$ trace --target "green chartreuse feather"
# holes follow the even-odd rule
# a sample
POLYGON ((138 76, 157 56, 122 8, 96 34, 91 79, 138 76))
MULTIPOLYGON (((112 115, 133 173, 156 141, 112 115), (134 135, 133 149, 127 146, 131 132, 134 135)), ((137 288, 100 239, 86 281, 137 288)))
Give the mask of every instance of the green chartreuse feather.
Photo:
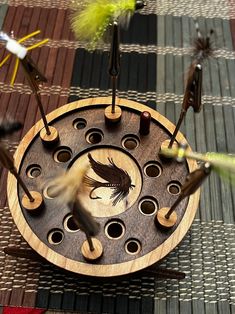
POLYGON ((110 22, 124 16, 128 13, 133 13, 135 9, 135 0, 86 0, 82 3, 74 1, 73 3, 73 7, 75 10, 72 17, 72 28, 76 36, 79 40, 83 40, 88 41, 94 44, 101 39, 110 22))
POLYGON ((161 154, 166 157, 171 158, 183 158, 181 157, 192 159, 203 162, 209 162, 211 166, 211 169, 217 173, 221 178, 231 182, 233 184, 235 184, 235 156, 233 155, 229 155, 221 153, 209 152, 203 154, 186 150, 175 148, 170 149, 166 148, 161 150, 161 154))
POLYGON ((228 155, 220 153, 215 153, 211 152, 213 153, 206 153, 205 156, 208 161, 211 165, 213 170, 224 179, 229 180, 230 180, 232 184, 235 184, 235 156, 231 155, 228 155))

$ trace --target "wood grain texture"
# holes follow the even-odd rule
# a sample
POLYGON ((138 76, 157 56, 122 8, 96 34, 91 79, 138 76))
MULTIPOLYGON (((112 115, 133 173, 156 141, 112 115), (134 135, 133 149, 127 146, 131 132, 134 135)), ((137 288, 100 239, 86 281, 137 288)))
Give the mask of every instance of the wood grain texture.
POLYGON ((34 200, 32 203, 29 199, 25 193, 22 199, 22 203, 23 207, 32 213, 38 212, 42 206, 43 202, 42 195, 39 193, 35 191, 30 191, 30 193, 34 199, 34 200))
POLYGON ((177 214, 174 210, 168 220, 165 216, 168 212, 171 209, 169 208, 162 208, 160 209, 159 209, 155 218, 156 227, 159 224, 163 229, 166 228, 171 228, 176 224, 177 218, 177 214))
POLYGON ((92 244, 94 249, 92 252, 90 249, 89 244, 87 240, 84 242, 81 248, 82 255, 83 255, 86 260, 90 261, 94 261, 100 258, 103 253, 103 250, 102 245, 100 241, 94 238, 92 238, 92 244))
MULTIPOLYGON (((127 226, 126 231, 120 242, 108 239, 102 231, 108 220, 102 217, 97 218, 102 227, 97 237, 101 242, 104 248, 104 253, 100 260, 93 264, 89 264, 82 258, 79 250, 73 251, 74 244, 79 248, 79 243, 86 238, 82 235, 74 241, 72 235, 67 235, 67 244, 71 242, 72 249, 62 243, 56 247, 48 243, 46 232, 53 229, 53 220, 59 215, 61 225, 64 215, 69 213, 67 208, 60 208, 54 213, 48 214, 47 208, 52 200, 44 200, 46 204, 44 214, 46 218, 40 223, 22 210, 20 202, 22 191, 18 188, 17 183, 13 177, 9 174, 8 183, 8 200, 13 218, 21 234, 35 251, 54 264, 68 270, 86 275, 106 277, 128 274, 149 266, 160 260, 170 252, 182 239, 188 230, 195 215, 199 199, 199 191, 181 204, 178 209, 179 221, 173 229, 167 233, 162 233, 154 227, 153 217, 142 215, 138 209, 138 202, 124 212, 112 218, 119 219, 127 226), (127 239, 141 237, 142 250, 139 254, 126 256, 121 252, 127 239), (40 229, 42 234, 37 232, 36 228, 40 229), (40 224, 46 225, 41 229, 40 224), (155 234, 151 231, 154 229, 155 234), (147 237, 146 228, 148 232, 147 237)), ((60 135, 60 143, 58 147, 65 145, 73 148, 73 158, 84 151, 110 146, 123 151, 137 162, 144 178, 142 189, 139 196, 139 200, 150 193, 156 193, 159 207, 163 207, 166 201, 170 207, 176 197, 162 192, 161 186, 167 176, 165 185, 176 178, 182 184, 188 172, 197 169, 196 162, 189 161, 184 165, 173 163, 163 165, 164 175, 160 176, 158 186, 151 192, 156 183, 155 178, 146 178, 142 172, 147 160, 162 162, 157 155, 162 141, 167 139, 174 130, 174 125, 157 112, 135 102, 118 98, 117 103, 123 110, 123 118, 118 127, 106 128, 104 120, 104 108, 111 103, 111 97, 84 99, 64 106, 47 115, 50 124, 58 128, 60 135), (120 146, 121 139, 128 133, 138 137, 140 112, 148 110, 153 118, 149 136, 139 137, 140 146, 131 152, 120 146), (105 134, 101 144, 89 145, 83 134, 93 128, 97 128, 105 134), (68 125, 72 123, 75 117, 85 117, 87 121, 87 127, 80 133, 75 130, 68 129, 68 125), (164 194, 164 198, 160 195, 164 194)), ((46 151, 40 147, 39 133, 43 126, 40 120, 24 137, 15 154, 16 166, 31 188, 41 182, 27 177, 26 170, 29 162, 42 162, 42 172, 46 165, 50 167, 52 150, 46 151), (42 153, 38 155, 37 150, 42 153)), ((175 139, 180 142, 186 140, 180 132, 175 139)), ((52 166, 60 170, 62 166, 54 162, 52 166)), ((61 169, 66 168, 68 164, 64 164, 61 169)))

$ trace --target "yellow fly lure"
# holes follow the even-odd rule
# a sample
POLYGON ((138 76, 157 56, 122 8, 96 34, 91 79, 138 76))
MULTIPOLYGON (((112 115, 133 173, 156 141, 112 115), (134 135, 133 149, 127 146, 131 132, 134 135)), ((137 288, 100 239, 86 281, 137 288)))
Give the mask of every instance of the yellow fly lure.
POLYGON ((72 4, 72 8, 75 10, 72 16, 71 21, 72 28, 77 38, 82 41, 88 41, 93 49, 97 43, 103 36, 109 24, 115 20, 117 20, 122 24, 123 20, 128 22, 128 17, 133 14, 136 8, 136 0, 86 0, 82 2, 73 0, 72 4))
MULTIPOLYGON (((11 80, 10 85, 14 85, 15 80, 17 73, 19 65, 19 58, 17 57, 16 59, 14 68, 11 80)), ((45 44, 50 40, 48 39, 44 39, 26 48, 28 52, 29 51, 30 51, 45 44)), ((20 44, 25 41, 35 36, 36 35, 40 34, 40 29, 29 34, 18 40, 19 45, 20 44)), ((11 56, 11 53, 9 53, 0 63, 0 68, 8 61, 11 56)), ((9 36, 3 32, 0 32, 0 39, 4 39, 4 40, 9 38, 9 36)))

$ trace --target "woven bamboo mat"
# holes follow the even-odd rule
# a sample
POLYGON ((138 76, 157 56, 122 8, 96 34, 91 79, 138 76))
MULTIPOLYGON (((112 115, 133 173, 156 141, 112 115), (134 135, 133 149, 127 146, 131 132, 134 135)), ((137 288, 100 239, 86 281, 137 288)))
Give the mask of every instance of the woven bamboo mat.
MULTIPOLYGON (((102 282, 66 273, 50 264, 5 256, 2 248, 12 245, 27 249, 28 245, 22 238, 13 223, 6 200, 6 172, 1 170, 0 192, 0 304, 6 305, 45 308, 57 311, 85 313, 120 313, 124 314, 181 313, 235 313, 235 215, 234 211, 235 199, 235 189, 220 181, 213 173, 202 189, 200 207, 192 227, 183 241, 163 262, 163 266, 185 272, 186 279, 179 282, 172 280, 161 280, 143 273, 122 280, 102 282)), ((122 46, 121 71, 118 89, 119 96, 142 102, 159 111, 173 122, 177 121, 183 96, 185 74, 191 59, 191 46, 195 34, 194 19, 197 18, 202 31, 207 33, 211 28, 215 30, 214 41, 215 57, 206 62, 203 75, 203 110, 198 116, 189 111, 182 130, 193 148, 199 151, 215 151, 235 153, 235 55, 233 46, 235 10, 234 1, 178 1, 172 0, 162 1, 149 0, 146 8, 132 19, 129 31, 122 31, 122 46)), ((103 45, 98 52, 88 52, 83 45, 75 40, 69 28, 69 15, 68 2, 63 0, 52 1, 46 0, 37 1, 15 0, 11 1, 0 1, 0 22, 4 31, 9 32, 13 30, 17 39, 37 29, 43 31, 29 45, 42 38, 48 37, 49 41, 46 46, 32 52, 32 57, 48 78, 48 83, 42 87, 43 103, 47 113, 74 99, 107 95, 111 92, 107 72, 108 46, 103 45)), ((0 110, 1 116, 9 115, 24 122, 23 130, 6 141, 13 153, 21 138, 40 117, 29 88, 20 70, 15 84, 12 88, 9 83, 14 63, 13 57, 8 64, 0 71, 0 110)), ((4 50, 0 49, 0 60, 5 56, 4 50)))

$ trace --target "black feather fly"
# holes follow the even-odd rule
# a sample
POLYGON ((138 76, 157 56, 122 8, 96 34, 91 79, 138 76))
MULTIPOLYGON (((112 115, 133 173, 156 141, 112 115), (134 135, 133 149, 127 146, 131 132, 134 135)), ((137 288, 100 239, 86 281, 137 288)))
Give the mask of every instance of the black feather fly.
POLYGON ((75 224, 88 236, 86 237, 93 237, 97 235, 99 231, 99 225, 94 219, 90 212, 85 209, 78 198, 76 198, 76 199, 68 204, 69 207, 72 213, 75 224))
POLYGON ((198 22, 195 21, 195 25, 197 34, 197 38, 194 41, 193 55, 195 62, 200 63, 201 63, 206 59, 213 56, 214 52, 214 49, 213 44, 211 38, 214 33, 215 32, 211 29, 208 35, 206 36, 202 34, 199 28, 198 22))
POLYGON ((3 136, 9 135, 19 130, 22 126, 22 124, 21 123, 17 121, 13 121, 12 119, 8 119, 6 120, 0 120, 0 138, 5 137, 3 136))
POLYGON ((127 196, 129 192, 134 186, 131 181, 131 178, 126 171, 116 166, 112 158, 108 158, 109 164, 107 165, 101 163, 94 160, 90 153, 88 155, 91 167, 96 174, 107 182, 101 182, 91 178, 89 176, 85 176, 84 181, 85 184, 93 188, 90 193, 90 199, 97 199, 101 197, 93 197, 92 194, 95 190, 102 187, 106 187, 114 190, 109 198, 114 198, 112 205, 115 206, 118 202, 122 200, 127 196))
POLYGON ((212 28, 207 36, 202 34, 199 28, 198 22, 195 21, 195 25, 197 34, 197 38, 194 40, 193 51, 193 61, 190 66, 187 77, 187 82, 185 95, 183 105, 185 110, 187 111, 188 107, 192 106, 195 112, 200 112, 202 104, 201 100, 202 88, 202 71, 203 63, 207 58, 213 57, 214 51, 213 43, 211 38, 214 32, 212 28))

